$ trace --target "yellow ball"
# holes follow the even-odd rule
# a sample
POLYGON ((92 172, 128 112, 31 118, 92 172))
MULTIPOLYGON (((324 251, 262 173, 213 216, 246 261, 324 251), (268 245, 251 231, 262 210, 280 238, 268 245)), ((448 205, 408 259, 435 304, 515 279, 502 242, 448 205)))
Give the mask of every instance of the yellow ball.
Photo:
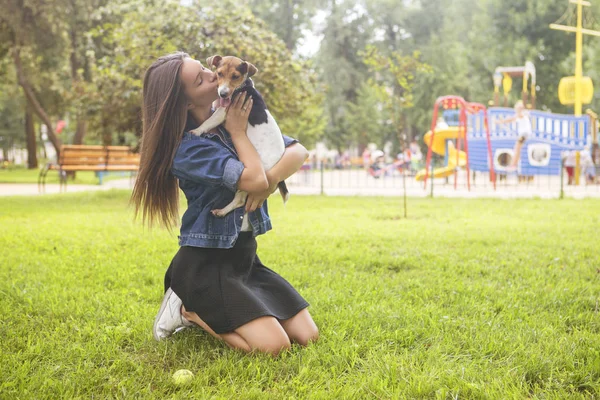
POLYGON ((191 382, 194 376, 194 375, 190 370, 184 369, 180 369, 175 372, 172 377, 174 383, 178 385, 187 384, 191 382))

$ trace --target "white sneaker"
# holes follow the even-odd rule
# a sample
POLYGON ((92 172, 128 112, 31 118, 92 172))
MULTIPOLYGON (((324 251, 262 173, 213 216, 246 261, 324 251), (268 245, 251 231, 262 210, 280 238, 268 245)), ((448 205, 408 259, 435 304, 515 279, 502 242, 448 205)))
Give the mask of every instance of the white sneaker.
POLYGON ((184 328, 195 325, 191 322, 186 320, 181 313, 182 301, 170 287, 165 293, 160 309, 155 319, 153 327, 153 335, 155 340, 159 341, 170 336, 175 332, 184 328))

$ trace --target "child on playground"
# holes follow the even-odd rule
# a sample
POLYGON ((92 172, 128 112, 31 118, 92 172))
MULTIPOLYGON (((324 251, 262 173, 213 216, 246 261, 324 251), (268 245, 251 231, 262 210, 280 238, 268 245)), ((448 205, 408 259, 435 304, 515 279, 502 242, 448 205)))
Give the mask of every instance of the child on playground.
POLYGON ((591 150, 589 146, 586 146, 584 150, 581 153, 581 162, 582 170, 586 179, 586 184, 592 184, 596 183, 596 167, 593 161, 592 155, 591 154, 591 150))
POLYGON ((514 148, 512 161, 506 169, 513 170, 517 168, 520 158, 522 146, 532 133, 532 125, 529 114, 525 109, 523 101, 519 100, 514 104, 515 115, 512 117, 497 121, 500 124, 506 124, 516 122, 517 128, 518 138, 514 148))
POLYGON ((564 164, 567 174, 567 179, 568 177, 567 184, 569 185, 573 185, 575 176, 576 156, 576 151, 572 150, 567 150, 569 151, 564 152, 564 164))

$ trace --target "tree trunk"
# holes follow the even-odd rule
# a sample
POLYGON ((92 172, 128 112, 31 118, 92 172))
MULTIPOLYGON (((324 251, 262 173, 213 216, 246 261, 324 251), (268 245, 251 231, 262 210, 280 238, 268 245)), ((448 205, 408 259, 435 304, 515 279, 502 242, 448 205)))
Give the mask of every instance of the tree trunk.
POLYGON ((83 143, 83 139, 85 135, 87 127, 87 123, 86 119, 82 116, 79 116, 77 122, 76 132, 74 138, 73 144, 81 144, 83 143))
MULTIPOLYGON (((110 128, 107 123, 103 123, 102 132, 102 138, 103 144, 104 146, 108 146, 112 145, 112 136, 110 128)), ((108 121, 108 119, 104 117, 103 121, 108 121)))
POLYGON ((25 127, 26 141, 28 156, 27 160, 28 169, 37 169, 38 167, 37 153, 36 136, 33 118, 33 113, 30 105, 28 103, 25 109, 25 127))
POLYGON ((39 137, 39 141, 41 149, 41 153, 44 160, 48 160, 48 157, 45 144, 43 139, 42 134, 41 126, 40 124, 39 137))
MULTIPOLYGON (((78 38, 80 36, 76 30, 75 24, 71 26, 70 37, 72 49, 70 54, 71 76, 73 84, 73 89, 78 93, 83 92, 83 88, 81 78, 79 74, 80 64, 78 57, 79 46, 78 45, 78 38)), ((81 114, 77 116, 77 124, 73 144, 81 145, 87 129, 87 120, 85 116, 81 114)), ((71 1, 72 12, 76 15, 78 10, 77 5, 75 1, 71 1)), ((86 64, 84 66, 84 70, 88 69, 86 64)), ((84 75, 88 74, 84 71, 84 75)))
POLYGON ((283 8, 285 6, 286 27, 285 35, 284 40, 286 46, 288 50, 293 51, 295 46, 295 42, 293 37, 294 29, 294 12, 295 0, 288 0, 284 2, 283 8))
POLYGON ((55 133, 50 118, 41 105, 36 96, 32 87, 26 77, 25 74, 20 56, 20 50, 17 46, 13 51, 13 58, 17 75, 17 79, 19 84, 23 89, 27 99, 28 103, 32 108, 35 113, 47 127, 47 133, 48 137, 55 148, 58 157, 60 150, 61 142, 55 133))

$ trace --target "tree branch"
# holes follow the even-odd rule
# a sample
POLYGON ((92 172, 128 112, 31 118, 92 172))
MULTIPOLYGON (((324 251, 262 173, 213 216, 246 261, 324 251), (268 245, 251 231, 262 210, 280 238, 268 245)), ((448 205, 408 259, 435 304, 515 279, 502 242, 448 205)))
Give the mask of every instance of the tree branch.
POLYGON ((60 150, 61 142, 55 134, 53 126, 49 117, 38 100, 30 84, 25 75, 20 54, 20 49, 17 43, 12 52, 19 84, 22 87, 27 99, 33 110, 47 127, 48 137, 55 148, 58 156, 60 150))

